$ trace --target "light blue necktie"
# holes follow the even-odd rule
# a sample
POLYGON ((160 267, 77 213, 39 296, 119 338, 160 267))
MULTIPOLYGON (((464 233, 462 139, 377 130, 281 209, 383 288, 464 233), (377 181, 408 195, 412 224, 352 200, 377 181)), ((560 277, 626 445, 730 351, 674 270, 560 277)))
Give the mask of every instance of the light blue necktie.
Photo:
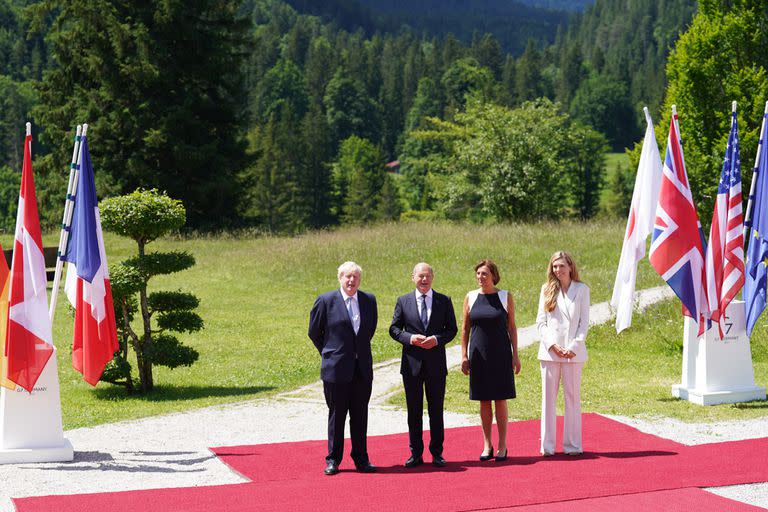
POLYGON ((354 325, 354 314, 352 308, 352 298, 347 296, 346 301, 346 306, 348 314, 350 320, 354 325))
POLYGON ((353 301, 353 297, 347 297, 346 299, 348 315, 354 331, 356 335, 358 331, 358 329, 355 324, 355 317, 352 305, 353 301))

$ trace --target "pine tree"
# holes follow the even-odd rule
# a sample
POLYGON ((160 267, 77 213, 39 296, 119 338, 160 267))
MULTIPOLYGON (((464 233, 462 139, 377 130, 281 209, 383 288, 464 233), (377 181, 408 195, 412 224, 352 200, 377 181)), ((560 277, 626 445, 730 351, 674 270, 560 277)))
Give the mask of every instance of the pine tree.
POLYGON ((535 43, 532 39, 529 39, 526 49, 516 64, 516 96, 519 101, 531 100, 542 96, 542 84, 541 65, 542 57, 540 53, 536 48, 535 43))
POLYGON ((353 135, 372 138, 378 124, 376 106, 372 100, 367 94, 361 81, 347 76, 342 68, 339 68, 329 82, 325 92, 324 101, 327 122, 335 141, 342 141, 353 135))
POLYGON ((333 156, 332 151, 332 141, 325 117, 319 105, 313 105, 301 124, 301 156, 302 194, 307 202, 308 212, 308 227, 317 228, 327 226, 338 220, 333 217, 331 199, 331 184, 330 167, 333 156))
MULTIPOLYGON (((341 200, 341 220, 346 223, 365 223, 380 220, 382 215, 391 210, 391 206, 382 207, 382 194, 387 178, 384 167, 384 162, 380 151, 374 144, 367 140, 356 136, 351 136, 342 142, 337 160, 333 167, 333 173, 337 191, 341 200)), ((392 195, 391 188, 388 194, 392 195)))
POLYGON ((502 69, 504 62, 501 46, 492 34, 486 33, 472 46, 471 51, 472 56, 478 61, 480 65, 489 69, 497 80, 501 78, 502 69))
POLYGON ((232 0, 190 0, 186 2, 149 2, 129 3, 113 0, 93 0, 88 2, 47 0, 33 6, 34 16, 43 25, 48 16, 55 17, 48 37, 57 66, 46 74, 40 86, 40 104, 33 113, 45 131, 40 139, 52 149, 54 156, 37 168, 42 172, 54 173, 54 164, 69 161, 74 124, 89 121, 94 167, 111 179, 119 191, 131 191, 138 187, 157 188, 185 202, 189 226, 226 225, 238 217, 234 207, 237 191, 234 175, 243 158, 244 146, 239 135, 244 118, 242 81, 246 23, 237 17, 239 2, 232 0))

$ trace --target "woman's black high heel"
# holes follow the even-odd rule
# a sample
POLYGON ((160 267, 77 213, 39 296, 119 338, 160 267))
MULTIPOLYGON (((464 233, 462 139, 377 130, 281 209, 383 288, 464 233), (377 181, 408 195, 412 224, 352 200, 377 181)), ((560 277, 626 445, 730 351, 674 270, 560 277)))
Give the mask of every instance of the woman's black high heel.
POLYGON ((500 453, 496 455, 495 460, 498 462, 502 462, 507 460, 508 450, 509 449, 505 449, 505 451, 503 455, 500 454, 500 453))
POLYGON ((481 453, 480 457, 479 458, 480 461, 486 461, 491 460, 494 456, 493 457, 494 450, 492 446, 491 445, 490 451, 486 455, 485 452, 481 453))

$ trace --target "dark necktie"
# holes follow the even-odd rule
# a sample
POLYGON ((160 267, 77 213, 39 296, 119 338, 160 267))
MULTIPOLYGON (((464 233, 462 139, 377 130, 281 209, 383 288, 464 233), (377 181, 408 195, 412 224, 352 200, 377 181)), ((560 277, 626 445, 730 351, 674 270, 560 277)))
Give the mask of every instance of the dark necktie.
POLYGON ((420 318, 423 326, 426 332, 428 324, 427 306, 426 301, 426 294, 421 295, 421 307, 420 318))

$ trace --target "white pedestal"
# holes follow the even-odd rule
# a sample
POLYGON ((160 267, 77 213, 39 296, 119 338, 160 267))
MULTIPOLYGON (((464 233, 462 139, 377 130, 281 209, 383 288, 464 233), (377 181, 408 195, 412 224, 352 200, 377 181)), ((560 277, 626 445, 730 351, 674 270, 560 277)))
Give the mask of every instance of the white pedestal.
POLYGON ((726 331, 724 340, 719 339, 718 326, 713 323, 712 327, 699 338, 698 325, 692 318, 685 317, 682 374, 682 383, 672 386, 672 395, 700 405, 712 405, 726 403, 735 403, 766 399, 766 388, 755 386, 749 339, 746 334, 744 301, 731 301, 726 312, 726 331))
POLYGON ((55 350, 38 380, 32 394, 19 387, 14 391, 4 388, 0 392, 0 464, 71 461, 75 457, 71 443, 63 437, 60 398, 60 393, 55 350))

